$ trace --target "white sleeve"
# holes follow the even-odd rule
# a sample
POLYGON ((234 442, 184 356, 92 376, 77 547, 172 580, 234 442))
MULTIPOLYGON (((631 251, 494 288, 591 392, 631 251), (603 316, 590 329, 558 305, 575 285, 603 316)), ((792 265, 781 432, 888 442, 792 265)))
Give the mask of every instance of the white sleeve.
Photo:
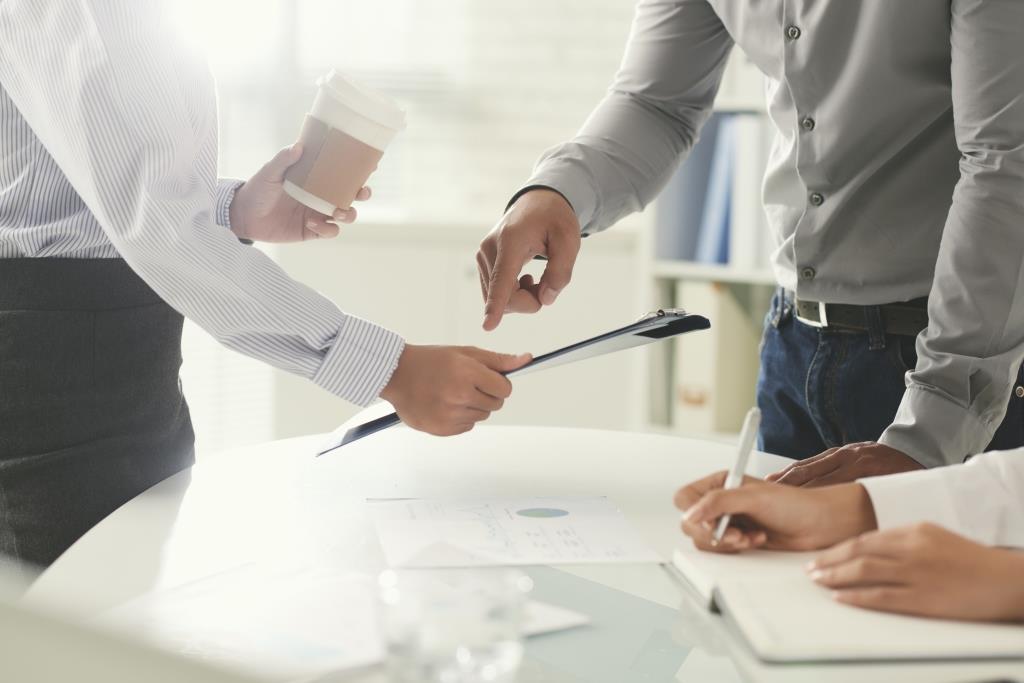
POLYGON ((975 456, 965 464, 863 479, 859 481, 866 489, 872 501, 879 529, 886 529, 922 522, 931 522, 986 545, 1024 548, 1024 448, 1008 451, 989 452, 975 456))
POLYGON ((26 121, 88 207, 119 254, 167 303, 204 328, 228 347, 308 379, 352 403, 364 405, 375 399, 391 377, 405 343, 396 334, 339 310, 331 301, 291 278, 260 251, 242 246, 232 233, 217 225, 227 222, 226 203, 233 187, 217 183, 217 117, 214 85, 204 59, 190 51, 166 16, 164 3, 153 0, 5 0, 0 3, 0 81, 26 121))

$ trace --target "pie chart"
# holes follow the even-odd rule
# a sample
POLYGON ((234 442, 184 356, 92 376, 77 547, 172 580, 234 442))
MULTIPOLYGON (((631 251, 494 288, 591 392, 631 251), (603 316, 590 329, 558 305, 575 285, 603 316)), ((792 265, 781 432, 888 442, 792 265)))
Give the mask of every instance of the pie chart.
POLYGON ((555 508, 529 508, 518 510, 516 514, 523 517, 531 518, 546 519, 564 517, 570 515, 567 510, 555 508))

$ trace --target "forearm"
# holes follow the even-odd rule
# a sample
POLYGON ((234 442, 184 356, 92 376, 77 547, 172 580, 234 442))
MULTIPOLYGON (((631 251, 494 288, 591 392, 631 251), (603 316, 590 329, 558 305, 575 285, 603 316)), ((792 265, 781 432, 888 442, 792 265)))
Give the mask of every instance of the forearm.
POLYGON ((574 139, 545 153, 527 185, 544 185, 563 193, 576 212, 585 235, 604 229, 626 215, 644 208, 666 184, 683 156, 694 146, 699 130, 709 116, 727 57, 734 43, 706 0, 643 0, 639 5, 623 63, 610 91, 574 139))
POLYGON ((1024 357, 1024 236, 1021 226, 1024 214, 1024 66, 1020 59, 1020 27, 1024 25, 1024 3, 1007 0, 954 0, 952 7, 952 94, 961 172, 943 234, 929 304, 930 325, 919 341, 920 361, 909 377, 909 388, 896 423, 882 436, 882 442, 905 452, 926 465, 953 464, 987 446, 1004 414, 1015 372, 1024 357))
POLYGON ((339 311, 330 301, 291 279, 261 252, 240 246, 233 234, 217 227, 227 206, 215 204, 217 144, 213 84, 203 66, 193 61, 166 33, 157 2, 36 3, 20 2, 0 3, 0 79, 26 119, 125 260, 162 298, 231 348, 312 380, 335 394, 360 405, 372 401, 390 378, 404 343, 396 335, 339 311))
POLYGON ((1024 449, 978 454, 967 464, 865 479, 859 482, 870 495, 879 528, 883 530, 925 522, 932 523, 986 545, 1024 548, 1024 449))
POLYGON ((695 112, 689 120, 681 121, 661 111, 649 109, 630 93, 613 92, 595 110, 579 134, 572 140, 546 152, 526 185, 549 187, 564 195, 576 212, 584 234, 591 234, 605 229, 627 215, 642 210, 658 195, 678 166, 679 161, 693 146, 699 129, 710 112, 695 112))

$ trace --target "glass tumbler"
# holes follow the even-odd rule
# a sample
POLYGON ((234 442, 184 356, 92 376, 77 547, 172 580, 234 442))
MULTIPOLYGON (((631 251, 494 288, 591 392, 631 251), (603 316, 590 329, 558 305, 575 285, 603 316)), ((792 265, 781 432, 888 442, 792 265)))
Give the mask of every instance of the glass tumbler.
POLYGON ((379 627, 387 652, 387 666, 391 680, 402 683, 513 683, 522 658, 522 627, 526 598, 533 585, 529 577, 517 569, 483 569, 405 570, 384 572, 379 578, 379 627))

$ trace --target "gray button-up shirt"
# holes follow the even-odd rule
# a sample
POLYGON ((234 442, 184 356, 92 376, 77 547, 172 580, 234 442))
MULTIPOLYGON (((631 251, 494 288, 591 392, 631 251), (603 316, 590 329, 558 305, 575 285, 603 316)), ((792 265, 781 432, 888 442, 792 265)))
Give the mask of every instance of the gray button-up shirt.
POLYGON ((779 283, 805 299, 836 303, 881 304, 930 295, 930 327, 918 338, 919 361, 895 420, 880 440, 930 466, 957 462, 986 446, 1004 414, 1016 368, 1024 355, 1024 53, 1024 0, 641 0, 624 61, 612 88, 575 139, 546 153, 529 184, 553 186, 571 201, 587 234, 605 228, 654 199, 691 147, 710 113, 728 54, 736 43, 767 76, 768 110, 777 130, 764 187, 764 203, 777 244, 772 263, 779 283))

